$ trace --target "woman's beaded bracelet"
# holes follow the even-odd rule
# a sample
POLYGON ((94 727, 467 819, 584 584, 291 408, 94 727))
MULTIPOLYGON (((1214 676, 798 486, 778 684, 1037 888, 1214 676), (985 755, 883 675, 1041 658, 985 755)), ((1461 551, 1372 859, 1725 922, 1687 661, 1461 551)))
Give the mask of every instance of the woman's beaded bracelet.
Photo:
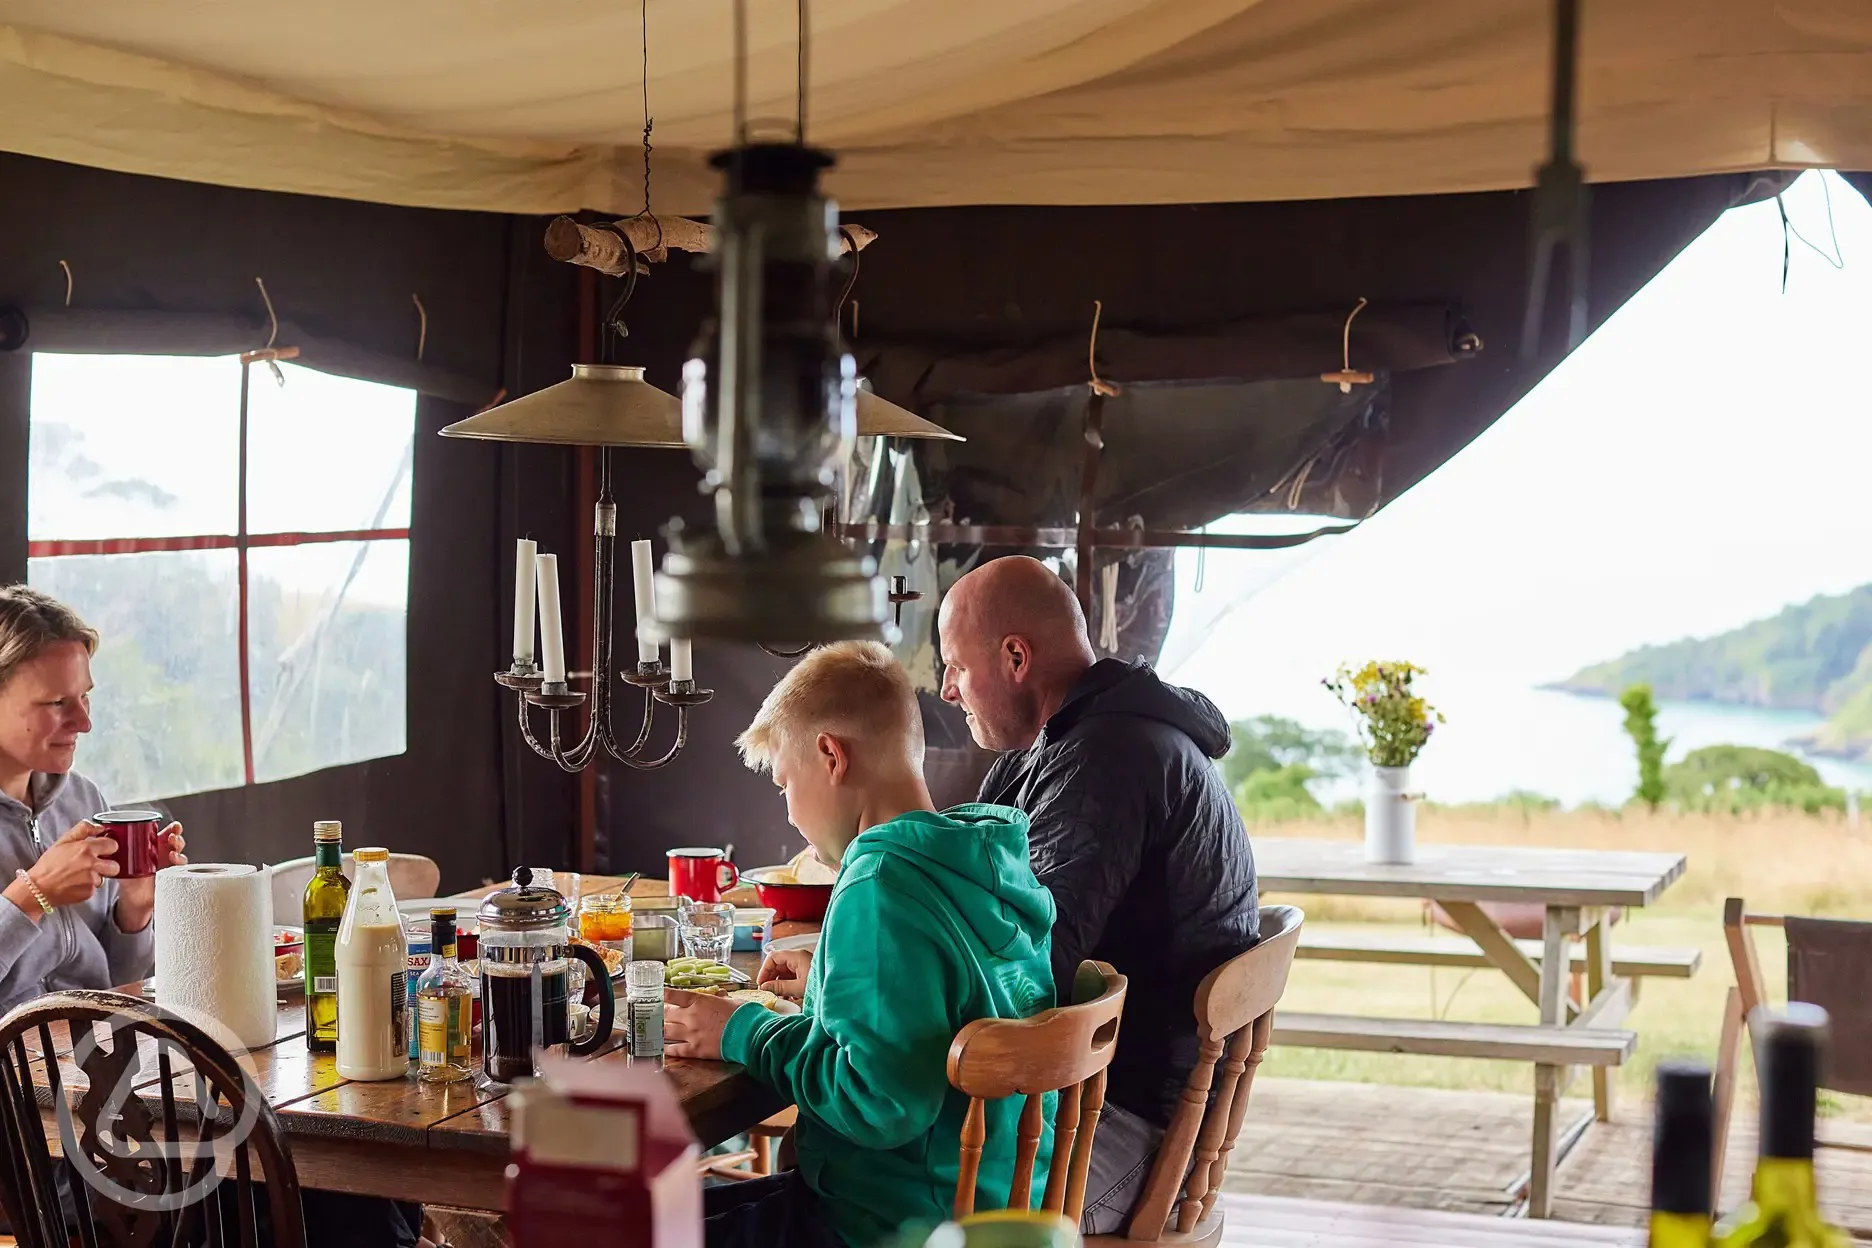
POLYGON ((35 899, 46 915, 53 915, 54 909, 38 886, 30 877, 26 869, 16 869, 15 878, 25 882, 35 899))

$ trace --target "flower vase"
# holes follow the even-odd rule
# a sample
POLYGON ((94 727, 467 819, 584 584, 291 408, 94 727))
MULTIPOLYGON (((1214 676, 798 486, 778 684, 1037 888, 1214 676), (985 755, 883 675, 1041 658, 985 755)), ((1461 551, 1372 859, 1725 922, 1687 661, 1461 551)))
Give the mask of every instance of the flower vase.
POLYGON ((1410 767, 1374 766, 1364 808, 1365 830, 1365 859, 1372 864, 1408 864, 1414 861, 1415 841, 1415 804, 1418 795, 1409 792, 1410 767))

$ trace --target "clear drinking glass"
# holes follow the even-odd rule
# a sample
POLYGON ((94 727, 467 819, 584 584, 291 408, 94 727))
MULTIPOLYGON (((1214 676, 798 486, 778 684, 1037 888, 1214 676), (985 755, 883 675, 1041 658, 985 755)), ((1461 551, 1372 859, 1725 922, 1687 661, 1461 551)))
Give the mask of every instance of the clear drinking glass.
POLYGON ((680 935, 687 955, 722 963, 727 963, 734 939, 734 905, 724 902, 686 902, 679 912, 680 935))

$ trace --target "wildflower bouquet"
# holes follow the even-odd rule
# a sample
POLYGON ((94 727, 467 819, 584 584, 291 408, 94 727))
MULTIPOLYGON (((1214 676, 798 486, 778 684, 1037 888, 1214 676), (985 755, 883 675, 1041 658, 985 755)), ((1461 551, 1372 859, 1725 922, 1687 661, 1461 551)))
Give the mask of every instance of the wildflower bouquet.
POLYGON ((1410 662, 1370 662, 1355 670, 1349 665, 1341 665, 1334 677, 1321 683, 1359 717, 1359 733, 1372 763, 1379 767, 1408 767, 1445 718, 1411 690, 1414 679, 1425 672, 1410 662))

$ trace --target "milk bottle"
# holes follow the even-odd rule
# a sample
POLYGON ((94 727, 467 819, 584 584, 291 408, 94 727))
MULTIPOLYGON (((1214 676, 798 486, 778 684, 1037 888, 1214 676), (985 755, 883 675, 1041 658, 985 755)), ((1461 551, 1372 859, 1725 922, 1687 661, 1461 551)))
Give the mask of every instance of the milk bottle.
POLYGON ((335 946, 339 1004, 336 1066, 341 1077, 364 1082, 404 1077, 409 1067, 409 1028, 407 980, 407 942, 388 876, 388 850, 381 848, 359 848, 354 855, 358 877, 351 890, 335 946))

